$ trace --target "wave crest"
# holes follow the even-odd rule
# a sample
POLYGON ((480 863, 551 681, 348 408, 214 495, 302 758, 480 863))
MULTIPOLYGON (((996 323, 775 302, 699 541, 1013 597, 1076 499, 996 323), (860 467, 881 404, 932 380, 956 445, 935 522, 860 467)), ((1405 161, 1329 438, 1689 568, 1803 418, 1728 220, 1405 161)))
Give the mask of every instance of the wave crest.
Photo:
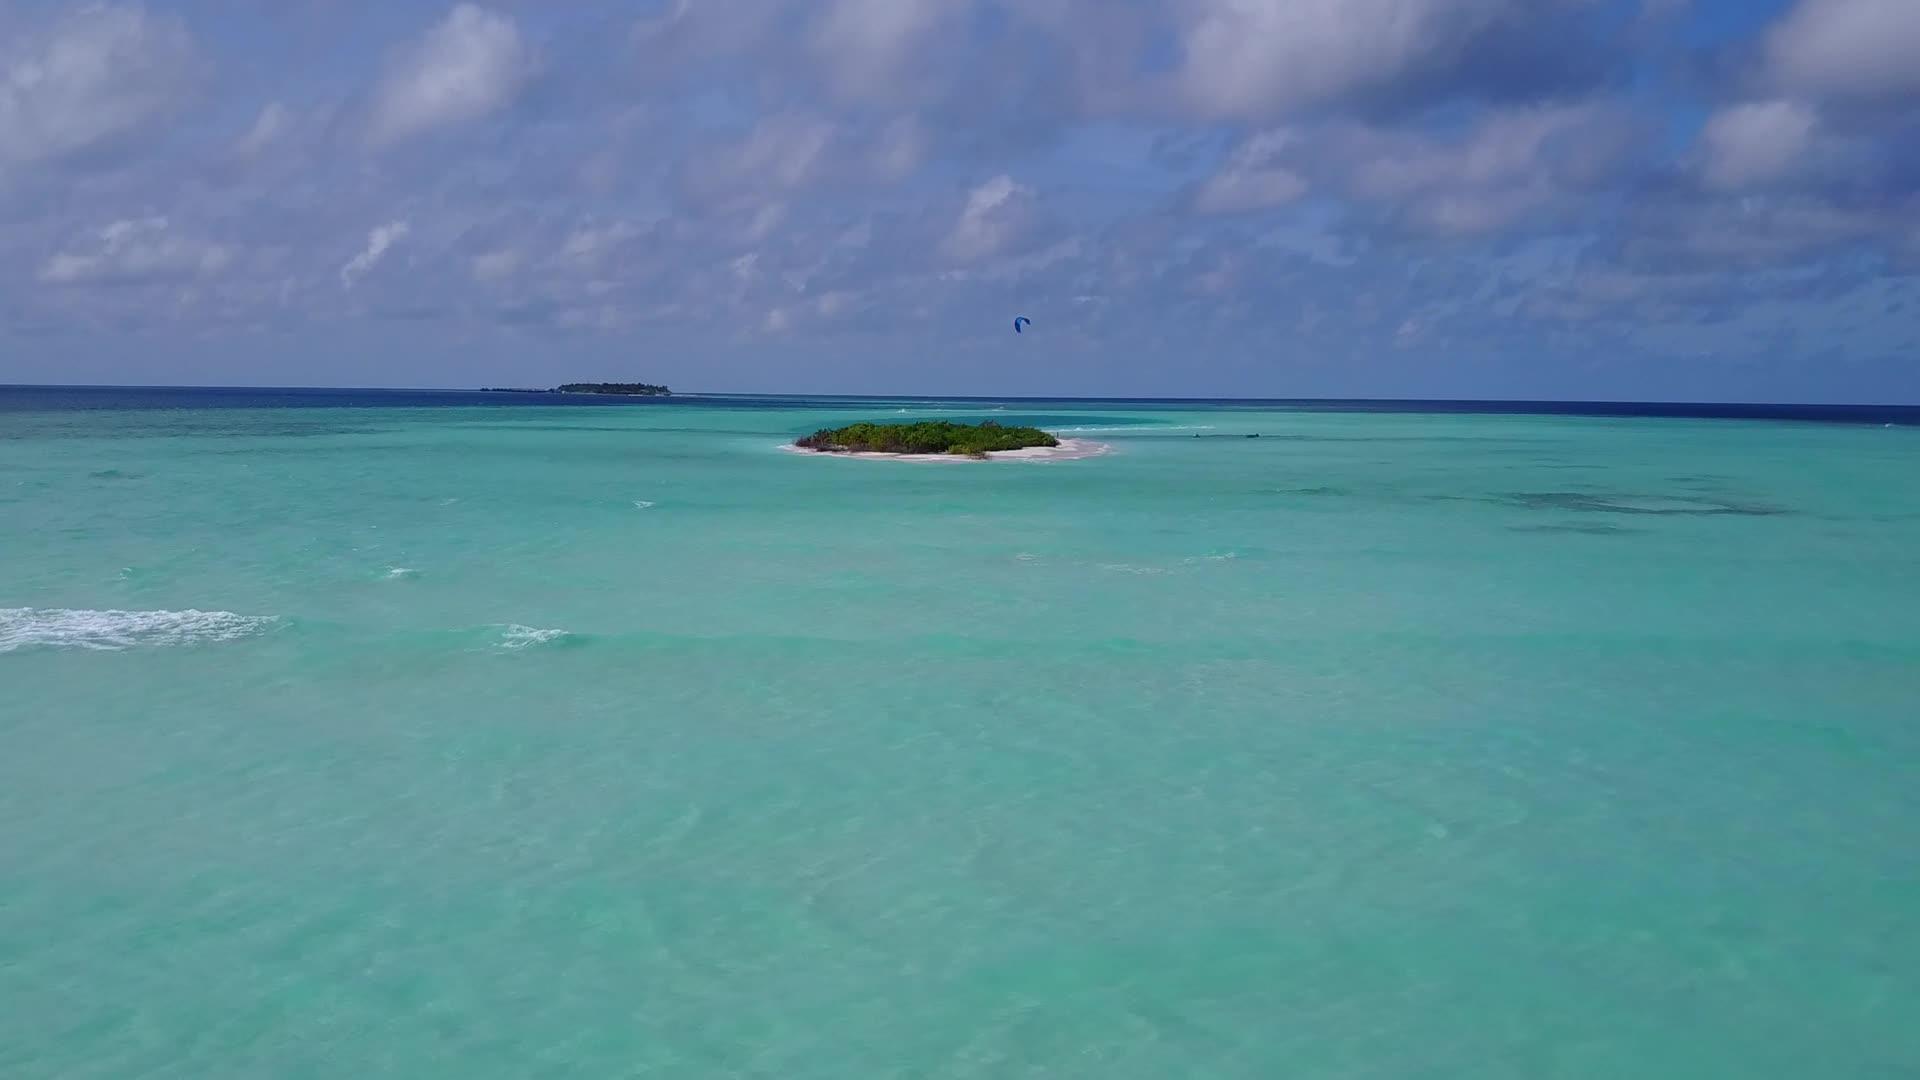
POLYGON ((517 650, 562 641, 571 636, 565 629, 546 629, 517 624, 508 624, 498 628, 501 634, 496 646, 502 649, 517 650))
POLYGON ((191 645, 228 641, 263 633, 279 621, 275 616, 245 616, 231 612, 190 609, 181 611, 143 611, 13 608, 0 610, 0 654, 31 648, 74 648, 97 651, 117 651, 141 647, 191 645))
POLYGON ((1076 434, 1117 433, 1215 430, 1217 425, 1205 424, 1197 425, 1122 425, 1057 427, 1048 429, 1057 434, 1071 433, 1076 434))

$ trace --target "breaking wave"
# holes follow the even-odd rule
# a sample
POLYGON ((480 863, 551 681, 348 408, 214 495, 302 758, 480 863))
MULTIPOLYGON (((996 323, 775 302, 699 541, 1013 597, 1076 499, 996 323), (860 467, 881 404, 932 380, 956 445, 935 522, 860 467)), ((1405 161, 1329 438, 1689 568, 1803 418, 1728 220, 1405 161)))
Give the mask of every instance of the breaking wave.
POLYGON ((1141 425, 1054 427, 1047 429, 1056 434, 1076 434, 1152 432, 1214 430, 1216 425, 1204 424, 1202 425, 1141 425))
POLYGON ((249 616, 223 611, 142 611, 12 608, 0 610, 0 654, 31 648, 70 648, 100 651, 116 651, 142 647, 194 645, 235 640, 265 632, 279 621, 274 616, 249 616))
POLYGON ((537 628, 519 624, 508 624, 498 628, 500 632, 497 647, 502 649, 516 650, 563 641, 570 636, 567 630, 537 628))

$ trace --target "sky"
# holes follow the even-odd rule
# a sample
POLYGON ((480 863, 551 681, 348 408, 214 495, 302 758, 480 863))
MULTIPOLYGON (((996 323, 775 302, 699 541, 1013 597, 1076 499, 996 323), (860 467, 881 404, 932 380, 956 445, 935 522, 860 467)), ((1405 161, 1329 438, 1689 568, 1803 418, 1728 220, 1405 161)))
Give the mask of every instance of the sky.
POLYGON ((455 4, 401 0, 185 0, 163 4, 0 1, 0 382, 464 387, 639 379, 694 392, 1920 402, 1920 0, 508 0, 455 4))

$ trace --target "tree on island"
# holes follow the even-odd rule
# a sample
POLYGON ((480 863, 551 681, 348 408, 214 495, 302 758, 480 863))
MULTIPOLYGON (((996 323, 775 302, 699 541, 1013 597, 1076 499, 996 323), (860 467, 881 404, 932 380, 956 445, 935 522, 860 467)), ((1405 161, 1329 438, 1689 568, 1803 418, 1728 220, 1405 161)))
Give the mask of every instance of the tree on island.
POLYGON ((558 394, 579 394, 633 396, 671 396, 671 391, 667 386, 642 383, 568 383, 555 388, 547 389, 515 387, 481 387, 482 392, 501 393, 558 394))
POLYGON ((641 383, 568 383, 555 388, 558 393, 623 395, 632 396, 668 396, 671 392, 666 386, 641 383))
POLYGON ((989 419, 975 426, 946 421, 883 424, 859 423, 835 429, 823 429, 797 440, 795 445, 804 449, 834 453, 866 452, 900 454, 940 454, 982 457, 989 453, 1035 447, 1057 447, 1060 441, 1052 434, 1033 427, 1004 427, 989 419))

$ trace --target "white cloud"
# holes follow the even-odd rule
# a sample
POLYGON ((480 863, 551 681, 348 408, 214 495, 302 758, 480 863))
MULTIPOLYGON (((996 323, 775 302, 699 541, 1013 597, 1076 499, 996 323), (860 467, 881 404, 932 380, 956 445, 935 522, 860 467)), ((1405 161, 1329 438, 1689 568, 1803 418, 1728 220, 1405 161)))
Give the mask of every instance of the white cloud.
POLYGON ((941 247, 947 255, 959 261, 971 261, 1002 253, 1010 247, 1030 222, 1034 197, 1032 190, 1002 174, 983 183, 970 192, 965 205, 941 247))
POLYGON ((502 280, 512 275, 520 264, 520 254, 512 249, 501 249, 482 254, 473 258, 471 265, 471 273, 475 280, 485 282, 502 280))
POLYGON ((0 162, 29 163, 63 158, 129 134, 178 104, 190 90, 196 72, 193 41, 179 18, 149 15, 139 7, 85 6, 72 13, 43 33, 23 35, 0 47, 0 162))
POLYGON ((623 221, 601 226, 583 226, 573 230, 563 243, 559 254, 561 259, 588 268, 597 267, 608 253, 639 234, 638 228, 629 223, 623 221))
POLYGON ((290 112, 281 102, 273 102, 263 107, 252 127, 235 143, 235 151, 248 157, 257 154, 283 135, 290 122, 290 112))
POLYGON ((44 262, 38 276, 42 282, 65 285, 139 282, 183 278, 218 272, 231 262, 231 254, 226 248, 172 231, 165 216, 117 221, 99 230, 82 249, 57 253, 44 262))
POLYGON ((1677 253, 1724 272, 1728 267, 1762 265, 1800 257, 1888 235, 1889 216, 1869 209, 1843 208, 1805 197, 1746 197, 1688 207, 1682 218, 1660 222, 1666 227, 1658 236, 1661 254, 1668 258, 1677 253))
POLYGON ((749 243, 760 243, 769 237, 787 221, 790 208, 783 202, 770 202, 757 207, 742 225, 739 231, 740 237, 749 243))
POLYGON ((697 82, 722 60, 764 91, 756 96, 785 103, 823 98, 846 104, 893 109, 928 106, 967 109, 972 125, 986 122, 988 114, 1029 116, 1036 96, 1090 103, 1105 96, 1138 97, 1132 76, 1143 27, 1162 28, 1168 0, 1116 3, 1105 0, 804 0, 667 0, 653 4, 658 13, 638 21, 631 32, 642 78, 655 83, 697 82), (1043 61, 1029 49, 1045 50, 1043 61))
POLYGON ((1478 36, 1514 11, 1513 0, 1183 0, 1175 5, 1182 19, 1181 35, 1185 55, 1179 81, 1190 103, 1204 112, 1220 115, 1267 115, 1391 83, 1411 72, 1453 59, 1478 36))
POLYGON ((1774 84, 1795 94, 1818 98, 1884 100, 1920 95, 1920 7, 1912 0, 1802 0, 1768 33, 1765 50, 1769 74, 1774 84))
POLYGON ((343 287, 351 288, 357 280, 375 267, 395 243, 406 236, 410 228, 407 221, 397 221, 373 228, 370 232, 366 248, 341 267, 340 277, 343 287))
POLYGON ((762 118, 741 139, 700 149, 687 159, 678 179, 682 194, 694 204, 737 210, 781 202, 789 192, 834 183, 895 182, 909 175, 919 166, 925 147, 923 132, 912 118, 901 118, 880 126, 846 125, 812 112, 786 111, 762 118))
POLYGON ((436 128, 473 121, 495 113, 512 103, 531 81, 538 63, 512 18, 462 2, 395 65, 377 92, 368 135, 378 145, 413 137, 436 128))
POLYGON ((782 28, 782 9, 789 6, 789 0, 671 0, 670 9, 654 17, 638 19, 631 31, 632 43, 652 66, 744 52, 772 38, 782 28))
POLYGON ((1293 133, 1284 131, 1258 133, 1235 150, 1221 170, 1202 185, 1195 199, 1195 208, 1204 213, 1233 213, 1270 208, 1295 201, 1307 192, 1310 183, 1297 172, 1275 160, 1297 140, 1293 133))
POLYGON ((784 113, 762 119, 740 142, 718 149, 692 165, 691 180, 702 187, 732 187, 747 181, 782 189, 797 188, 815 177, 825 162, 826 151, 836 136, 835 124, 820 117, 795 113, 784 113))
POLYGON ((1468 236, 1499 231, 1539 209, 1552 198, 1553 191, 1540 183, 1501 190, 1440 191, 1408 204, 1407 213, 1410 223, 1427 232, 1444 236, 1468 236))
POLYGON ((1701 132, 1704 178, 1709 186, 1724 189, 1740 188, 1774 179, 1791 170, 1804 156, 1818 125, 1814 109, 1796 102, 1776 101, 1744 104, 1722 109, 1710 118, 1701 132))
POLYGON ((1354 175, 1358 192, 1376 199, 1394 199, 1441 190, 1488 190, 1527 184, 1555 166, 1549 152, 1559 142, 1587 144, 1604 133, 1609 116, 1595 106, 1576 105, 1500 110, 1488 114, 1462 137, 1450 140, 1403 133, 1382 133, 1365 141, 1354 175))
POLYGON ((1196 194, 1195 208, 1204 212, 1243 212, 1285 205, 1312 187, 1387 208, 1402 222, 1427 232, 1450 235, 1483 233, 1503 228, 1606 173, 1625 144, 1620 116, 1602 105, 1582 104, 1493 110, 1462 131, 1442 135, 1408 129, 1335 122, 1311 128, 1278 129, 1253 136, 1234 151, 1223 166, 1196 194))
POLYGON ((1350 196, 1391 207, 1405 222, 1423 231, 1454 236, 1490 232, 1507 227, 1591 183, 1611 169, 1627 143, 1622 119, 1606 106, 1583 104, 1495 110, 1458 136, 1438 136, 1389 129, 1355 128, 1334 136, 1320 151, 1344 174, 1340 181, 1350 196))
POLYGON ((919 167, 927 151, 927 136, 921 126, 910 118, 901 118, 890 123, 875 133, 856 155, 864 171, 876 179, 887 181, 898 180, 910 175, 919 167))
POLYGON ((942 23, 967 10, 970 0, 833 0, 814 27, 814 41, 830 83, 845 96, 860 100, 891 101, 921 72, 916 65, 942 23))

